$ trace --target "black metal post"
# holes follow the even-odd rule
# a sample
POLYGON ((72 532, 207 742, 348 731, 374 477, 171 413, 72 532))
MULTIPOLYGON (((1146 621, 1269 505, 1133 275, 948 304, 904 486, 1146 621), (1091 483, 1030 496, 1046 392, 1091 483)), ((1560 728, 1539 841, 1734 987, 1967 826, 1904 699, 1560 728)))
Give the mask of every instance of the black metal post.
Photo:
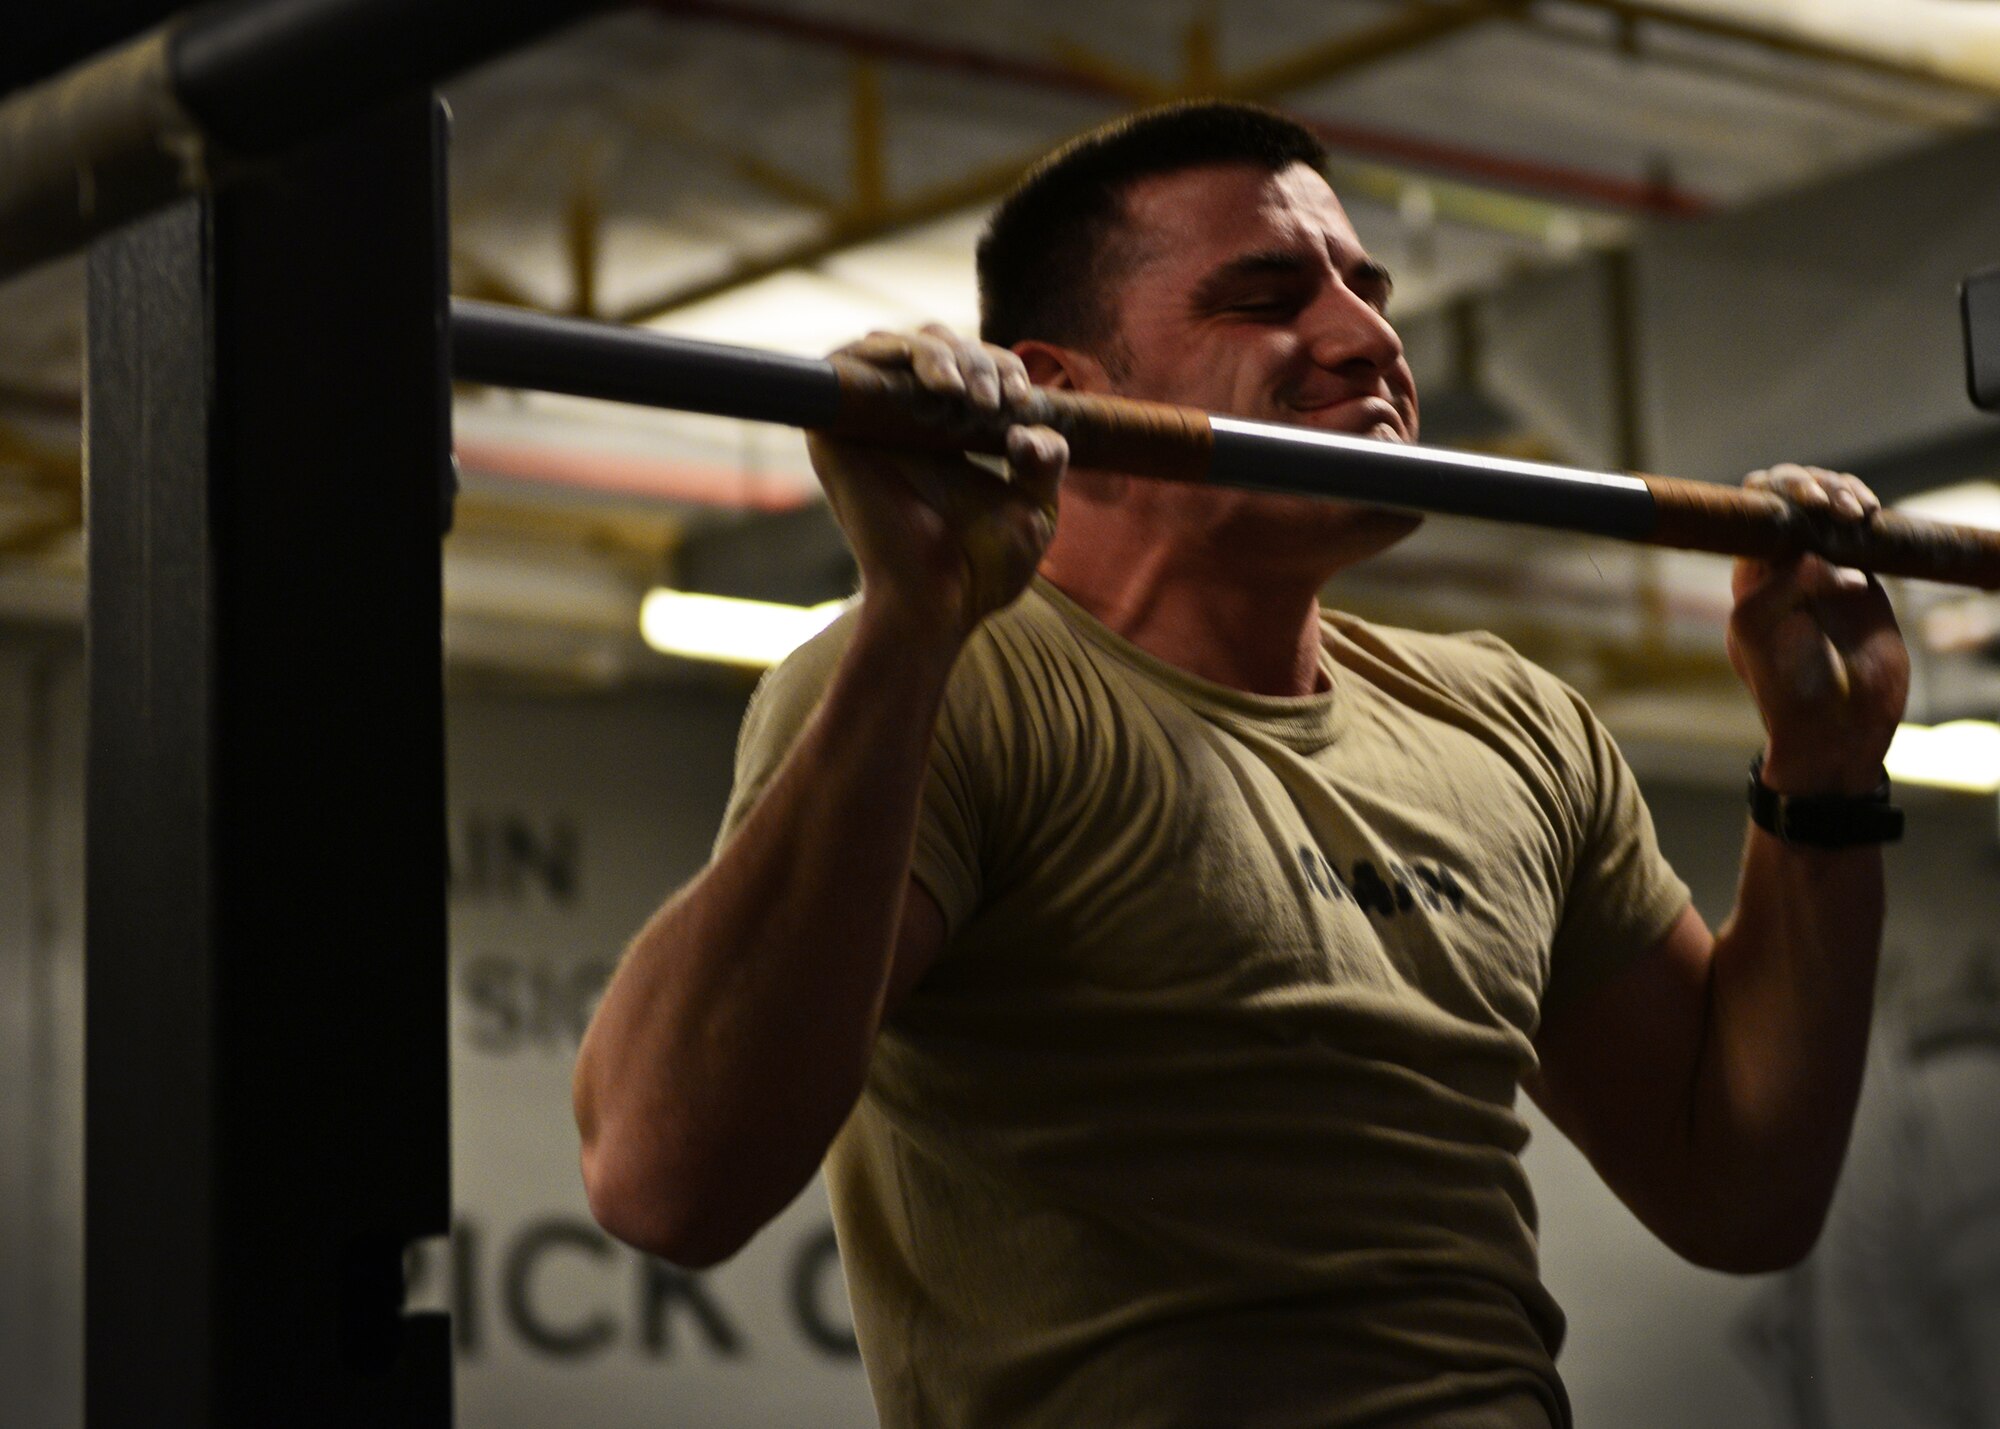
POLYGON ((217 196, 187 200, 98 245, 91 255, 88 393, 90 730, 87 869, 86 1410, 92 1427, 445 1426, 452 1414, 446 1325, 402 1315, 402 1260, 410 1240, 447 1231, 449 1212, 439 482, 447 458, 441 121, 428 95, 410 94, 217 196))

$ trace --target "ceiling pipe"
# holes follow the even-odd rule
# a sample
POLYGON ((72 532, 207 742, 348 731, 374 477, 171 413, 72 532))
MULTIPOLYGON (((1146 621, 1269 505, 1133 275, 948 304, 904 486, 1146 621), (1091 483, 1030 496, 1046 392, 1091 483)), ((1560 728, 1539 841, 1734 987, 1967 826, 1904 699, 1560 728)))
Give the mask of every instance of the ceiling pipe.
POLYGON ((1701 217, 1713 211, 1713 203, 1664 179, 1632 180, 1442 142, 1423 137, 1295 114, 1291 115, 1335 151, 1485 184, 1558 196, 1587 206, 1652 217, 1687 219, 1701 217))

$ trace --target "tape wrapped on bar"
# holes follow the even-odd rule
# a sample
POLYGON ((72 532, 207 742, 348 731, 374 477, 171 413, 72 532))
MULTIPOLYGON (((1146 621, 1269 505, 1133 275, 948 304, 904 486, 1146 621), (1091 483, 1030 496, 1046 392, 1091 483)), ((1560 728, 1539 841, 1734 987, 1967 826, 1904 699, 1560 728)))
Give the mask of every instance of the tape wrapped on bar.
POLYGON ((1208 475, 1213 438, 1206 414, 1194 409, 1114 397, 1087 398, 1036 387, 1027 400, 1000 413, 968 415, 961 402, 924 391, 910 378, 855 359, 837 356, 831 360, 839 379, 841 405, 830 430, 856 440, 939 449, 1002 453, 1006 426, 1020 424, 1050 426, 1069 439, 1072 465, 1122 471, 1164 479, 1201 481, 1208 475))
POLYGON ((1790 504, 1776 495, 1690 480, 1649 476, 1644 479, 1655 500, 1656 523, 1650 539, 1654 544, 1776 560, 1805 551, 1876 573, 2000 590, 2000 532, 1943 524, 1888 511, 1877 512, 1865 523, 1844 521, 1790 504))

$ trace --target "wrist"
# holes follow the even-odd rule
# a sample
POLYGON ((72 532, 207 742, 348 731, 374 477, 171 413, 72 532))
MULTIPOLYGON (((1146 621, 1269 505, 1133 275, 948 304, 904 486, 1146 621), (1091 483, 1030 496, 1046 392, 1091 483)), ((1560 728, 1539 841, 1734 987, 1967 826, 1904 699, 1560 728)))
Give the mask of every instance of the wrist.
POLYGON ((1868 797, 1881 788, 1886 776, 1880 757, 1847 756, 1837 752, 1803 753, 1768 743, 1760 759, 1761 783, 1772 792, 1789 797, 1831 796, 1868 797))
POLYGON ((948 673, 970 634, 942 602, 921 603, 864 587, 857 613, 856 642, 895 653, 896 658, 914 672, 929 671, 948 673))

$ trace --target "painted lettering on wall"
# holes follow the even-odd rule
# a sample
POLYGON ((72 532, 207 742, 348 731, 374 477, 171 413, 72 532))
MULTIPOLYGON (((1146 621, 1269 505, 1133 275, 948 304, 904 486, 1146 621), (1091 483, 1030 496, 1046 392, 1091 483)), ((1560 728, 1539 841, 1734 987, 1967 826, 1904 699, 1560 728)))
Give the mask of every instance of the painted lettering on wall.
POLYGON ((456 901, 487 901, 514 904, 540 903, 563 908, 575 906, 580 896, 581 840, 577 823, 568 815, 473 809, 454 812, 448 829, 448 863, 451 897, 456 901))
POLYGON ((571 961, 511 957, 503 954, 477 953, 457 960, 455 981, 462 1014, 459 1025, 463 1036, 477 1049, 493 1056, 530 1050, 575 1052, 616 962, 609 957, 571 961))
MULTIPOLYGON (((408 1298, 413 1305, 440 1304, 449 1311, 458 1357, 472 1362, 495 1349, 501 1338, 537 1356, 578 1362, 620 1352, 659 1362, 696 1355, 718 1360, 753 1360, 759 1348, 719 1289, 704 1274, 687 1272, 623 1246, 582 1216, 554 1213, 527 1221, 496 1245, 478 1218, 457 1218, 446 1257, 415 1251, 408 1269, 408 1298), (590 1287, 584 1297, 551 1295, 549 1285, 559 1275, 590 1287)), ((859 1359, 831 1227, 823 1224, 808 1232, 787 1255, 788 1331, 820 1358, 839 1360, 859 1359)))

